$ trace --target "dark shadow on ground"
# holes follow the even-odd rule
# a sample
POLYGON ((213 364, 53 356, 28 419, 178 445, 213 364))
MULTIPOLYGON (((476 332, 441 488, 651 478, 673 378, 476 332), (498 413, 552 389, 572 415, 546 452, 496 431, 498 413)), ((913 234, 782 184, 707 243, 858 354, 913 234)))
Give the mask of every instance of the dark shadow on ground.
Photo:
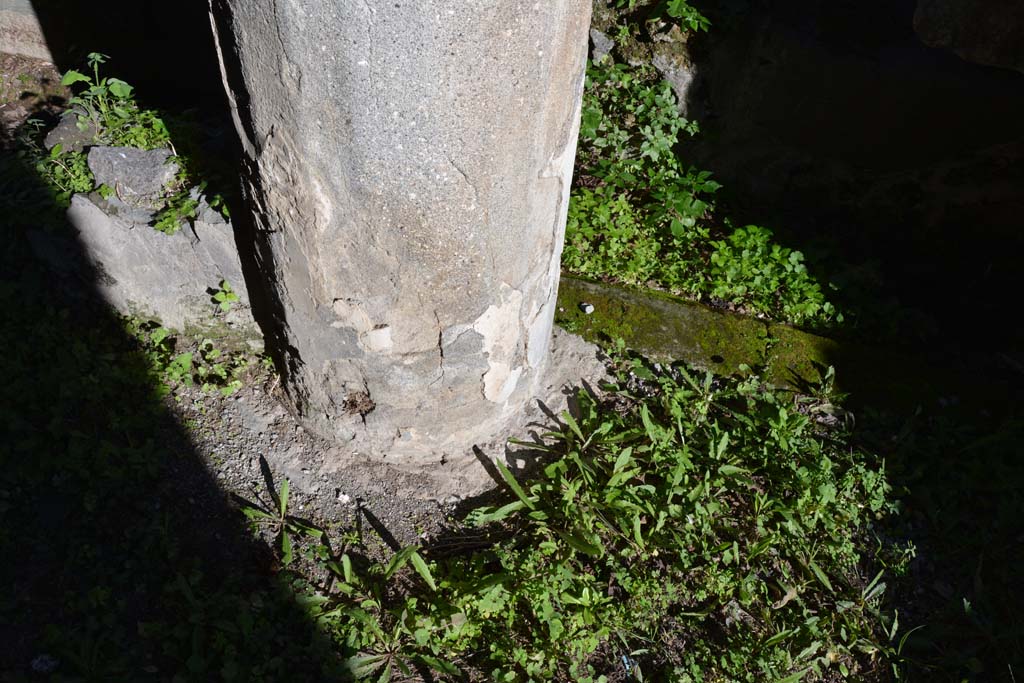
POLYGON ((0 333, 0 434, 0 586, 0 680, 174 681, 343 680, 340 653, 302 609, 268 546, 255 542, 239 511, 226 499, 159 395, 159 383, 149 362, 120 319, 102 305, 93 286, 98 276, 79 248, 63 255, 83 276, 61 281, 37 263, 31 244, 55 233, 77 245, 48 189, 42 185, 30 160, 15 153, 8 135, 0 148, 0 221, 5 229, 0 245, 0 305, 4 310, 0 333))
POLYGON ((1024 423, 1018 407, 1011 407, 997 416, 963 409, 952 394, 944 405, 910 415, 864 411, 857 413, 858 427, 856 433, 862 446, 885 457, 889 477, 902 503, 902 511, 891 526, 879 531, 886 537, 914 544, 916 556, 903 571, 894 572, 885 603, 889 610, 897 610, 903 634, 921 626, 909 636, 901 654, 906 658, 907 681, 993 681, 1015 683, 1024 667, 1024 598, 1021 594, 1020 568, 1024 558, 1024 461, 1021 451, 1024 423))
POLYGON ((1024 74, 967 63, 947 51, 924 46, 913 32, 914 0, 788 0, 708 0, 698 6, 712 18, 712 29, 691 43, 699 85, 691 89, 689 108, 703 132, 683 146, 686 161, 713 172, 724 185, 719 208, 738 225, 753 223, 772 228, 781 244, 805 252, 818 280, 841 286, 833 298, 860 314, 847 317, 856 334, 869 333, 891 345, 908 344, 968 356, 1024 347, 1024 329, 1011 314, 1019 287, 1018 255, 1024 247, 1019 217, 1024 207, 1024 74))
POLYGON ((31 0, 49 48, 61 73, 84 64, 87 53, 98 52, 111 56, 119 77, 136 86, 144 105, 180 107, 184 101, 198 107, 225 107, 224 96, 210 25, 207 0, 188 0, 167 4, 126 0, 92 0, 88 2, 61 0, 31 0))
POLYGON ((738 225, 754 223, 772 228, 779 244, 805 252, 816 279, 841 285, 833 299, 856 312, 834 335, 876 344, 897 364, 901 355, 932 371, 915 382, 905 366, 836 355, 826 360, 837 368, 838 383, 860 387, 850 399, 861 444, 886 458, 888 474, 905 506, 896 525, 883 533, 917 545, 917 556, 889 586, 888 609, 898 609, 902 631, 923 625, 905 643, 910 681, 1024 681, 1024 608, 1019 569, 1024 559, 1024 424, 1019 407, 1024 379, 1024 328, 1017 321, 1024 191, 1024 74, 966 63, 948 52, 923 46, 911 27, 915 0, 789 0, 710 0, 696 5, 712 18, 713 28, 690 45, 700 80, 687 105, 703 132, 681 150, 686 161, 713 171, 724 186, 718 208, 738 225))

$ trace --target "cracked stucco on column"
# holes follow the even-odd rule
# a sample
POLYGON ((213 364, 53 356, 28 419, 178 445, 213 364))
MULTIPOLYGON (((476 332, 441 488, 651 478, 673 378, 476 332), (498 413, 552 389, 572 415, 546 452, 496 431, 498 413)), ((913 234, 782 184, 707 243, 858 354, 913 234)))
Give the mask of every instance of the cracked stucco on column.
POLYGON ((463 448, 493 433, 532 396, 545 364, 550 337, 584 73, 590 0, 425 0, 376 3, 358 0, 211 0, 211 10, 236 123, 246 154, 245 191, 254 216, 256 264, 264 276, 270 315, 262 323, 284 362, 282 385, 305 425, 317 433, 405 463, 425 462, 454 448, 463 448))

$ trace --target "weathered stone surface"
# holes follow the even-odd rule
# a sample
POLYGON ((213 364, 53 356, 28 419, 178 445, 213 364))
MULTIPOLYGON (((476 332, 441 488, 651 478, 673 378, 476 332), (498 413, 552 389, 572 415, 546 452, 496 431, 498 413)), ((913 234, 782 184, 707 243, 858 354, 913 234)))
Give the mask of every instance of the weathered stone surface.
POLYGON ((1024 4, 1019 0, 989 0, 982 2, 975 0, 918 0, 914 21, 915 32, 926 45, 948 49, 967 61, 984 65, 1008 68, 1024 72, 1024 4))
POLYGON ((652 65, 672 87, 676 97, 678 111, 684 116, 693 115, 695 108, 691 94, 697 82, 698 73, 689 52, 688 42, 691 34, 678 25, 661 18, 646 21, 643 39, 635 33, 625 36, 619 35, 614 42, 607 34, 617 31, 623 21, 633 21, 626 17, 631 13, 612 0, 594 0, 592 28, 590 32, 592 46, 591 57, 596 61, 606 56, 633 66, 652 65))
POLYGON ((30 0, 0 0, 0 51, 49 61, 53 61, 42 27, 30 0))
POLYGON ((598 62, 609 55, 615 46, 615 42, 605 34, 596 29, 591 29, 589 34, 592 46, 591 53, 591 58, 594 62, 598 62))
POLYGON ((684 117, 689 114, 690 91, 696 81, 696 70, 683 56, 668 50, 656 50, 653 55, 652 64, 661 74, 664 79, 671 85, 676 97, 678 110, 684 117))
POLYGON ((254 212, 257 265, 268 281, 273 320, 260 321, 287 362, 282 384, 308 428, 333 439, 357 438, 353 447, 410 462, 429 462, 496 432, 530 399, 547 358, 584 76, 590 0, 554 0, 524 4, 507 0, 374 3, 361 0, 319 0, 293 5, 264 0, 213 0, 212 6, 240 136, 249 164, 245 189, 254 212))
MULTIPOLYGON (((83 275, 68 271, 75 268, 75 259, 67 257, 77 252, 85 255, 87 266, 83 269, 96 280, 91 283, 112 306, 123 313, 158 319, 165 326, 179 330, 203 329, 234 336, 240 340, 258 340, 261 334, 253 321, 231 226, 223 222, 213 225, 199 221, 171 236, 155 231, 148 223, 110 214, 104 202, 82 195, 74 195, 67 215, 78 243, 49 233, 37 232, 31 235, 34 251, 55 268, 71 275, 83 275), (222 280, 226 280, 241 299, 225 314, 213 301, 210 291, 218 288, 222 280)), ((133 218, 149 216, 142 212, 133 218)))
POLYGON ((130 206, 143 206, 152 203, 163 195, 165 187, 174 177, 178 169, 177 164, 169 159, 172 153, 166 149, 147 150, 125 147, 108 147, 99 146, 90 148, 88 155, 88 165, 94 175, 97 186, 104 184, 114 190, 116 198, 130 206))
POLYGON ((691 104, 692 96, 691 90, 695 87, 698 74, 689 52, 688 42, 690 34, 675 24, 658 23, 661 25, 649 24, 649 29, 652 33, 651 52, 651 63, 671 86, 676 96, 678 111, 684 116, 690 115, 694 108, 691 104))
POLYGON ((64 152, 71 151, 80 152, 93 141, 98 133, 97 127, 90 121, 86 121, 84 129, 79 127, 79 117, 72 111, 63 115, 57 125, 47 133, 43 144, 48 150, 60 144, 64 152))

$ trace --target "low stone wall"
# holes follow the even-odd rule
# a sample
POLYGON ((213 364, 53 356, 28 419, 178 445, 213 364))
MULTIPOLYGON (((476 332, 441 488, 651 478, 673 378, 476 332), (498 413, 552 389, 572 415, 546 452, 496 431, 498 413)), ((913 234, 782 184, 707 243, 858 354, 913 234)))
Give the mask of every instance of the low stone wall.
MULTIPOLYGON (((97 186, 111 189, 104 197, 99 191, 73 195, 67 215, 69 231, 32 230, 27 236, 35 253, 54 273, 71 283, 80 282, 84 289, 97 291, 108 304, 123 314, 158 321, 164 326, 188 334, 200 334, 262 350, 262 333, 254 321, 232 225, 206 201, 198 188, 191 190, 197 206, 194 216, 169 235, 154 228, 155 216, 178 169, 169 149, 144 150, 122 147, 89 146, 88 164, 97 186), (234 295, 223 306, 214 296, 234 295)), ((66 124, 75 120, 71 115, 47 137, 47 145, 60 143, 75 148, 66 124)))
POLYGON ((0 51, 49 61, 53 59, 38 18, 29 0, 0 0, 0 51))

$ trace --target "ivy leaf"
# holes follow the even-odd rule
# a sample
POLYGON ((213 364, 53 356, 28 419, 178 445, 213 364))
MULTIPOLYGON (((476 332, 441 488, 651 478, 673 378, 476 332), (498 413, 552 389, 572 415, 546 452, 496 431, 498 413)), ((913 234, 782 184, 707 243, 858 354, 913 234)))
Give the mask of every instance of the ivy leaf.
POLYGON ((108 79, 108 87, 111 93, 116 97, 120 99, 126 99, 130 97, 133 91, 133 87, 121 79, 113 78, 108 79))
POLYGON ((64 86, 69 86, 75 83, 82 82, 90 82, 90 78, 87 76, 75 70, 69 70, 63 77, 61 83, 64 86))

